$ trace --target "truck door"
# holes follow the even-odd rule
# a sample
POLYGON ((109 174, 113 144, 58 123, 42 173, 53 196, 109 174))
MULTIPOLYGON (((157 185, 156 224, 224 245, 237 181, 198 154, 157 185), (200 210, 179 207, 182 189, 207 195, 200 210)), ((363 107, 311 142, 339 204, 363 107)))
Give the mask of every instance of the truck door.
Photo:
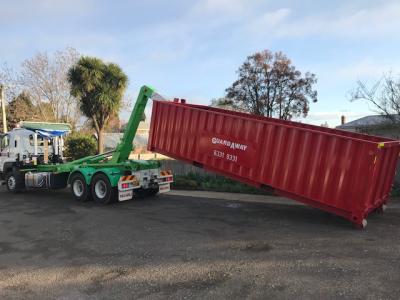
POLYGON ((0 137, 0 172, 3 172, 3 167, 5 162, 10 161, 11 161, 10 154, 10 150, 9 146, 10 138, 7 134, 0 137))

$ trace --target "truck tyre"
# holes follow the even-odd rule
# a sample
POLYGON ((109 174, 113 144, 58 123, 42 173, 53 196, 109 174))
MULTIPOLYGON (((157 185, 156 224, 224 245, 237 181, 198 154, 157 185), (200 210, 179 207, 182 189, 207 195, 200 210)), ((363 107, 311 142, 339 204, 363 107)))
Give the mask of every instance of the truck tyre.
POLYGON ((76 200, 81 202, 85 202, 89 200, 90 200, 90 191, 85 179, 83 175, 79 173, 76 173, 71 176, 70 181, 70 186, 71 192, 76 200))
POLYGON ((17 193, 21 192, 24 188, 25 187, 25 183, 24 174, 17 170, 13 170, 12 172, 7 173, 6 178, 6 182, 7 190, 10 192, 17 193))
POLYGON ((105 205, 116 201, 117 195, 117 189, 112 187, 110 182, 108 178, 105 174, 99 173, 94 176, 92 180, 91 187, 91 191, 93 198, 93 200, 97 203, 105 205))

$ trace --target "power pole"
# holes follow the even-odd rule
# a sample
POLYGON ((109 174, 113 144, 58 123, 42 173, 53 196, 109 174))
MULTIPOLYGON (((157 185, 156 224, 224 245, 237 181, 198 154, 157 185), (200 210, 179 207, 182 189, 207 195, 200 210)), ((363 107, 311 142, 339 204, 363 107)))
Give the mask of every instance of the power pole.
POLYGON ((6 116, 5 99, 5 86, 0 84, 0 102, 2 110, 2 117, 3 129, 3 133, 7 133, 7 123, 6 116))

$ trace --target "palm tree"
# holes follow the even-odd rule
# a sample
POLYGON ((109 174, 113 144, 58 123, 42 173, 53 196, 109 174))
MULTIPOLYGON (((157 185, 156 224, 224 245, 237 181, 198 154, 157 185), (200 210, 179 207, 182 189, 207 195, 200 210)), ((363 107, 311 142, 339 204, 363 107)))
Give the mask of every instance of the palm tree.
POLYGON ((111 63, 105 63, 100 59, 93 57, 81 57, 77 63, 68 71, 68 80, 71 85, 71 94, 80 101, 80 108, 83 114, 88 117, 98 136, 98 152, 103 153, 103 131, 110 117, 114 114, 118 113, 120 109, 123 96, 127 86, 128 80, 127 76, 118 65, 111 63))

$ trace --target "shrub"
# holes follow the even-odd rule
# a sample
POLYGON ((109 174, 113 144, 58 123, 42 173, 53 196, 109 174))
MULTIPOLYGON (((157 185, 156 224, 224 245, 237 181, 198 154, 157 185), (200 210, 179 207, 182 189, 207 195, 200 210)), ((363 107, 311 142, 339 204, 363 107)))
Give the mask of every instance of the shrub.
POLYGON ((197 189, 198 187, 198 185, 196 181, 188 178, 179 177, 175 177, 177 178, 174 178, 174 182, 173 184, 175 188, 192 189, 197 189))
POLYGON ((195 190, 213 191, 220 192, 224 192, 241 193, 270 195, 271 193, 267 191, 255 188, 225 177, 216 175, 204 174, 200 174, 191 172, 185 175, 178 175, 174 176, 174 181, 170 187, 174 189, 195 190))
POLYGON ((400 197, 400 185, 399 183, 395 181, 395 182, 392 188, 391 192, 391 196, 394 197, 400 197))
POLYGON ((70 135, 66 138, 65 145, 65 156, 73 160, 74 160, 88 156, 95 155, 97 152, 97 145, 96 141, 92 136, 85 134, 75 133, 70 135))

